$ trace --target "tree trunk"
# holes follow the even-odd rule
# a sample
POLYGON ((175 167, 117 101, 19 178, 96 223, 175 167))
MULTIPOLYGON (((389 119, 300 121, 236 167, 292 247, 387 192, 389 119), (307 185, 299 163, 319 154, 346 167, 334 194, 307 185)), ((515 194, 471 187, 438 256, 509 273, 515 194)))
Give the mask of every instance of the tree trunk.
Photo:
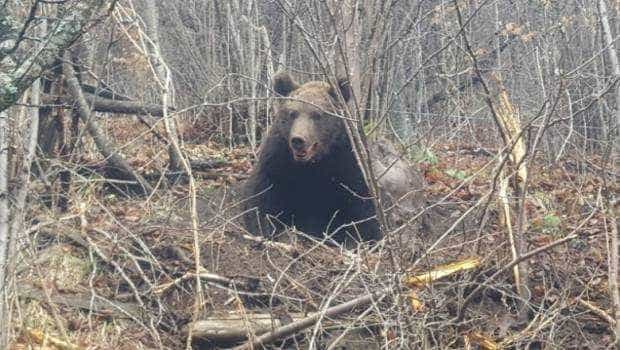
POLYGON ((80 118, 85 124, 95 143, 98 149, 110 165, 110 166, 119 171, 120 175, 130 180, 135 180, 142 187, 142 191, 145 195, 151 193, 153 189, 141 175, 135 172, 125 160, 119 154, 114 146, 106 138, 103 132, 93 118, 91 118, 91 114, 73 69, 70 63, 65 62, 63 66, 66 82, 69 92, 75 100, 77 105, 76 109, 79 114, 80 118))
POLYGON ((9 309, 6 302, 9 289, 9 285, 6 276, 7 263, 9 259, 8 252, 10 238, 9 233, 9 207, 8 184, 8 152, 9 148, 8 131, 8 114, 4 111, 0 111, 0 298, 2 298, 0 305, 0 348, 6 348, 8 341, 8 332, 10 323, 8 315, 9 309))
MULTIPOLYGON (((606 45, 608 46, 607 51, 613 73, 614 77, 620 77, 620 63, 617 54, 617 50, 615 47, 610 26, 608 19, 606 0, 599 0, 598 4, 601 23, 602 28, 606 45)), ((620 130, 620 84, 616 84, 616 113, 615 118, 616 130, 620 130)))
MULTIPOLYGON (((36 151, 39 123, 39 109, 35 107, 30 109, 29 113, 30 119, 30 123, 22 135, 24 152, 21 162, 21 166, 18 171, 16 180, 14 181, 18 186, 14 191, 14 198, 12 207, 10 209, 12 214, 10 219, 8 235, 9 239, 7 249, 2 248, 2 253, 6 252, 6 264, 0 263, 0 268, 5 274, 0 279, 6 285, 0 285, 0 289, 6 292, 0 294, 5 301, 8 294, 6 287, 10 285, 10 281, 15 272, 15 258, 22 249, 25 239, 24 235, 25 213, 27 208, 26 201, 30 183, 31 167, 36 151)), ((10 325, 11 316, 8 312, 8 305, 3 304, 0 319, 3 321, 9 321, 8 325, 0 324, 0 331, 2 335, 0 342, 0 347, 5 348, 8 338, 8 331, 5 333, 10 325), (4 335, 7 334, 6 340, 4 335)), ((39 78, 32 84, 30 92, 30 101, 32 105, 38 105, 41 88, 41 82, 39 78)), ((4 191, 0 188, 0 193, 4 191)), ((5 235, 0 233, 4 238, 5 235)), ((0 221, 4 221, 1 217, 0 221)))
MULTIPOLYGON (((609 255, 609 286, 614 316, 616 322, 614 331, 615 333, 616 347, 620 349, 620 288, 618 280, 620 274, 619 269, 619 263, 620 255, 619 251, 620 247, 616 220, 612 219, 612 230, 609 255)), ((599 0, 598 5, 599 13, 605 42, 608 47, 607 50, 614 77, 615 78, 620 77, 620 63, 617 56, 617 51, 615 47, 608 18, 606 0, 599 0)), ((616 164, 616 158, 620 152, 620 146, 616 140, 618 132, 620 132, 620 84, 616 83, 616 94, 615 127, 610 128, 611 135, 609 135, 613 147, 611 164, 616 164)), ((609 205, 609 210, 612 217, 614 216, 613 209, 613 205, 609 205)))

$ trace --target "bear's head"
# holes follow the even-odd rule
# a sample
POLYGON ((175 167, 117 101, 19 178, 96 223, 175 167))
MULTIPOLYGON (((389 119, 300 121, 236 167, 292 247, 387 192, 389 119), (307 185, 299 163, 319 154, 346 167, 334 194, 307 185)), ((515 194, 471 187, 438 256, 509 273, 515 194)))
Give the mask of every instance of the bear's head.
POLYGON ((273 88, 276 93, 286 98, 276 106, 276 123, 280 123, 280 137, 286 138, 289 150, 293 161, 300 163, 315 163, 348 140, 341 112, 343 106, 339 101, 347 102, 350 96, 350 87, 347 79, 338 79, 338 87, 334 87, 328 83, 320 81, 314 81, 303 84, 296 83, 288 73, 278 73, 273 80, 273 88))

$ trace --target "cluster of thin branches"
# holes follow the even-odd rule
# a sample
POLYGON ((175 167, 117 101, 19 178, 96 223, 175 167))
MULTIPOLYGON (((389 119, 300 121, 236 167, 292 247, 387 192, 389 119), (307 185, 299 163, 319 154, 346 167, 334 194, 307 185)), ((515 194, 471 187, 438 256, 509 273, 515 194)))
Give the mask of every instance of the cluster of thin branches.
MULTIPOLYGON (((259 303, 272 310, 284 304, 285 313, 314 311, 262 335, 249 334, 247 348, 305 333, 304 342, 315 349, 328 333, 329 349, 360 332, 388 348, 455 346, 477 339, 472 330, 497 333, 503 347, 547 342, 559 346, 590 340, 579 325, 582 309, 603 319, 619 337, 618 238, 613 196, 620 99, 620 66, 616 52, 618 9, 600 0, 585 7, 579 2, 464 2, 454 1, 419 2, 358 0, 332 1, 163 2, 127 1, 4 2, 0 18, 0 123, 0 283, 4 303, 0 310, 1 346, 6 346, 20 302, 13 293, 25 274, 20 264, 29 263, 44 286, 46 259, 36 262, 46 239, 78 246, 90 261, 88 299, 63 299, 34 282, 22 294, 51 304, 86 308, 89 329, 94 329, 94 315, 112 308, 114 317, 131 319, 155 347, 163 348, 179 343, 179 333, 189 348, 195 337, 193 325, 219 305, 215 301, 221 293, 246 317, 252 310, 246 303, 259 303), (180 129, 196 121, 229 148, 245 142, 254 152, 272 121, 269 79, 278 70, 291 70, 302 79, 321 79, 335 83, 340 76, 350 77, 353 95, 342 116, 376 207, 377 217, 386 238, 379 245, 350 250, 295 232, 304 243, 272 242, 245 233, 226 212, 218 211, 209 219, 200 213, 200 187, 180 129), (485 160, 480 168, 397 226, 391 219, 373 168, 369 138, 375 133, 387 134, 402 145, 402 158, 419 149, 431 152, 443 143, 481 154, 485 160), (532 166, 541 161, 569 172, 572 161, 582 177, 566 186, 581 194, 588 175, 597 177, 596 197, 579 196, 585 212, 564 235, 532 249, 529 236, 533 231, 527 207, 532 195, 532 166), (141 198, 131 204, 144 213, 177 213, 177 203, 169 200, 168 174, 185 176, 186 219, 152 223, 147 219, 130 226, 122 220, 98 179, 116 188, 129 188, 141 198), (470 251, 484 259, 482 270, 414 291, 400 283, 411 270, 422 271, 470 251), (585 272, 529 264, 573 242, 594 242, 605 258, 605 268, 584 266, 585 272), (472 202, 459 202, 436 234, 418 234, 416 221, 454 198, 454 194, 481 179, 489 184, 472 202), (218 256, 234 255, 233 240, 266 262, 264 273, 239 278, 216 272, 218 256), (145 136, 157 141, 158 156, 169 160, 155 182, 123 153, 142 146, 145 136), (607 306, 597 305, 586 298, 601 274, 608 280, 607 306), (129 141, 107 131, 116 122, 145 128, 129 141), (185 249, 152 233, 177 231, 185 249), (137 115, 140 122, 110 120, 117 112, 137 115), (192 311, 176 320, 173 300, 192 311), (111 274, 104 289, 96 283, 103 270, 111 274), (100 159, 105 171, 99 172, 85 160, 100 159), (487 320, 490 309, 506 315, 500 320, 487 320), (573 282, 561 273, 587 282, 573 282), (504 242, 493 248, 484 242, 504 242)), ((53 322, 64 342, 71 342, 58 308, 52 307, 53 322)))

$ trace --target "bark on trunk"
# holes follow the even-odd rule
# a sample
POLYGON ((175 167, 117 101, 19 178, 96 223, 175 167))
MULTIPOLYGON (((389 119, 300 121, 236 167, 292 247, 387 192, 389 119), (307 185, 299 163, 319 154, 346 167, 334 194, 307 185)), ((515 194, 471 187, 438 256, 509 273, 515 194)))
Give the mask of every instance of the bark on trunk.
POLYGON ((0 305, 0 348, 5 348, 8 341, 9 319, 8 314, 8 307, 4 301, 8 290, 8 285, 6 275, 6 271, 8 258, 9 236, 9 211, 8 180, 8 151, 9 147, 8 142, 8 116, 6 112, 0 110, 0 296, 3 301, 0 305))

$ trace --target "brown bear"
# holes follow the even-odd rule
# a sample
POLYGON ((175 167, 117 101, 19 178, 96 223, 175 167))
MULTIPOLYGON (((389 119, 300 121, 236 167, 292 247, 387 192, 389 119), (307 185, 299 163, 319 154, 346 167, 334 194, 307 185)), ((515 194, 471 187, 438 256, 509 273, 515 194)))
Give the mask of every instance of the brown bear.
POLYGON ((350 88, 347 80, 339 80, 337 88, 325 82, 314 81, 299 85, 286 73, 279 73, 273 79, 273 90, 285 98, 277 105, 274 123, 261 145, 258 161, 244 186, 245 210, 244 218, 246 229, 253 234, 261 234, 270 237, 280 232, 287 226, 293 226, 306 233, 321 237, 326 234, 341 243, 349 238, 356 240, 375 241, 382 237, 375 215, 375 209, 367 186, 353 151, 342 117, 341 97, 346 103, 350 95, 350 88))

